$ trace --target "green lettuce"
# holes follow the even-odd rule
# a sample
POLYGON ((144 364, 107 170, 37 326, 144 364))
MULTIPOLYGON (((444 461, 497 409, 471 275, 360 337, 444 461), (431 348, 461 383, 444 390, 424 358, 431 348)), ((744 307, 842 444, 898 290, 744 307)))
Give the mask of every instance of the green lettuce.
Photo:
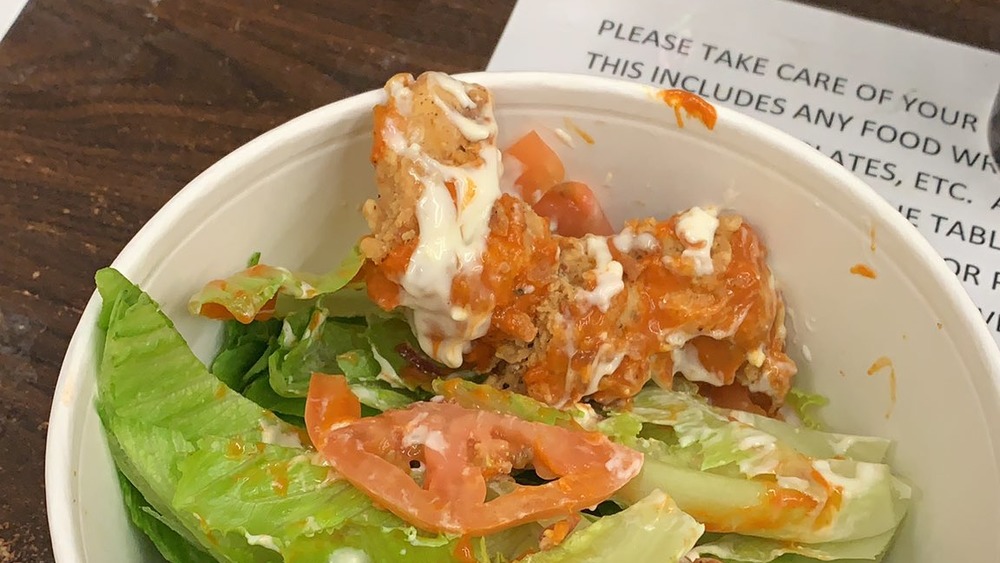
MULTIPOLYGON (((97 407, 115 464, 123 478, 123 495, 133 521, 170 561, 325 562, 358 549, 374 560, 450 561, 458 538, 426 535, 389 512, 374 506, 367 496, 341 479, 310 450, 301 446, 301 433, 221 382, 202 365, 153 300, 113 269, 101 270, 96 277, 105 304, 100 317, 107 329, 98 377, 97 407)), ((377 379, 371 383, 380 402, 386 405, 408 390, 394 389, 377 379)), ((268 330, 256 333, 252 330, 229 336, 232 349, 250 342, 263 343, 268 330)), ((233 373, 245 371, 256 352, 229 356, 233 373)), ((249 395, 269 388, 267 377, 259 377, 246 386, 249 395)), ((510 530, 488 539, 499 546, 516 544, 510 530)))
POLYGON ((172 528, 165 520, 149 503, 128 479, 119 472, 119 483, 125 505, 131 520, 138 529, 143 532, 165 559, 171 563, 215 563, 217 560, 172 528))
POLYGON ((770 434, 809 457, 825 459, 830 458, 843 458, 874 463, 880 463, 884 461, 891 446, 891 441, 882 437, 851 435, 820 431, 805 427, 797 426, 771 418, 741 411, 730 411, 727 416, 770 434))
MULTIPOLYGON (((643 421, 642 433, 634 438, 625 437, 623 442, 644 453, 644 464, 640 474, 616 495, 625 505, 637 501, 657 488, 669 493, 682 509, 715 530, 726 530, 784 541, 814 544, 861 540, 878 536, 891 537, 906 512, 910 489, 893 475, 887 465, 847 459, 812 458, 778 436, 742 422, 743 417, 710 406, 699 397, 667 390, 647 389, 635 397, 629 416, 643 421)), ((784 433, 801 438, 785 428, 784 433)))
POLYGON ((105 269, 96 274, 97 284, 105 300, 108 324, 98 377, 98 403, 101 408, 112 411, 117 418, 135 418, 148 425, 168 427, 187 439, 205 435, 225 436, 246 435, 259 435, 259 425, 262 409, 242 397, 209 373, 168 319, 150 297, 133 286, 117 270, 105 269))
MULTIPOLYGON (((368 343, 364 336, 365 327, 357 324, 329 319, 326 311, 320 308, 296 312, 285 321, 280 348, 273 353, 269 360, 269 379, 271 386, 277 394, 287 397, 306 397, 312 373, 339 374, 344 373, 337 358, 344 353, 363 354, 368 348, 368 343)), ((374 380, 376 375, 356 373, 364 376, 354 381, 374 380)))
POLYGON ((343 374, 362 404, 378 411, 404 407, 416 401, 429 398, 430 394, 418 388, 406 385, 398 374, 411 363, 395 350, 413 336, 407 324, 398 325, 394 319, 373 316, 366 319, 351 319, 331 318, 325 309, 315 307, 294 313, 284 320, 278 347, 268 359, 268 383, 276 395, 288 398, 289 402, 306 397, 312 373, 343 374))
POLYGON ((250 323, 272 299, 282 295, 301 300, 310 300, 322 295, 332 293, 342 288, 350 282, 360 270, 365 260, 356 246, 344 261, 333 271, 324 275, 316 275, 302 272, 294 273, 284 268, 257 263, 224 279, 211 281, 190 299, 188 306, 192 314, 202 314, 207 306, 219 307, 231 314, 233 318, 243 323, 250 323))
MULTIPOLYGON (((362 281, 352 281, 337 291, 317 297, 316 304, 329 312, 331 317, 342 318, 363 318, 369 315, 381 315, 386 313, 369 298, 366 284, 362 281)), ((281 299, 279 298, 279 311, 281 308, 281 299)))
MULTIPOLYGON (((216 531, 241 535, 252 542, 283 553, 302 538, 343 528, 347 525, 402 530, 410 526, 391 513, 375 508, 369 497, 332 473, 329 467, 313 462, 317 454, 293 447, 215 439, 205 439, 199 442, 198 449, 179 464, 180 477, 173 501, 175 510, 202 515, 202 526, 216 531)), ((413 538, 399 541, 400 548, 415 545, 431 546, 445 553, 453 544, 452 540, 435 536, 428 537, 414 532, 413 538)), ((343 546, 329 541, 325 547, 327 554, 343 546)))
POLYGON ((521 563, 578 563, 616 561, 656 561, 664 563, 676 563, 692 549, 704 530, 704 526, 680 510, 670 497, 656 489, 621 512, 598 519, 582 530, 574 531, 560 544, 554 548, 533 554, 521 559, 521 563))
MULTIPOLYGON (((577 430, 581 429, 592 430, 596 429, 600 418, 590 406, 583 404, 576 404, 564 410, 558 409, 524 395, 463 379, 457 378, 437 378, 431 383, 434 392, 464 407, 491 411, 515 416, 522 419, 577 430)), ((608 426, 607 431, 613 431, 608 426)))
POLYGON ((256 379, 243 390, 243 395, 263 408, 275 413, 285 420, 293 423, 300 427, 304 427, 303 421, 306 401, 302 398, 290 398, 279 395, 272 389, 268 378, 262 377, 256 379))
POLYGON ((731 534, 721 535, 697 546, 689 556, 702 557, 710 556, 732 563, 787 563, 813 561, 836 561, 843 563, 862 561, 876 561, 880 559, 892 540, 893 532, 889 531, 880 535, 847 542, 833 542, 814 544, 803 544, 731 534))
POLYGON ((256 321, 246 324, 235 321, 226 321, 223 326, 223 340, 219 352, 211 364, 211 373, 235 391, 242 393, 256 378, 265 373, 267 367, 267 359, 278 347, 278 339, 282 326, 282 321, 275 319, 264 321, 256 321))
POLYGON ((145 499, 152 512, 160 515, 159 521, 185 540, 218 558, 233 560, 278 561, 265 550, 247 544, 245 539, 227 534, 217 534, 202 527, 196 516, 174 510, 172 501, 180 475, 178 463, 197 449, 191 441, 205 435, 244 440, 259 440, 262 435, 261 421, 264 411, 232 390, 209 373, 153 301, 114 269, 103 269, 95 277, 104 301, 102 317, 107 320, 105 340, 98 376, 98 408, 113 458, 119 470, 145 499))
POLYGON ((194 446, 178 432, 164 427, 148 425, 137 419, 118 417, 106 410, 100 413, 106 432, 110 451, 118 469, 136 488, 154 511, 162 516, 161 522, 186 540, 219 559, 237 561, 281 561, 272 555, 276 555, 247 544, 244 538, 230 534, 221 534, 200 525, 200 519, 193 514, 176 511, 171 504, 179 477, 178 462, 195 450, 194 446))
POLYGON ((365 335, 371 345, 371 350, 379 368, 378 378, 396 388, 416 389, 412 382, 406 381, 400 376, 407 367, 413 366, 431 376, 446 376, 450 371, 441 364, 433 360, 423 352, 409 324, 401 317, 394 315, 368 315, 365 335), (405 349, 408 353, 408 357, 402 354, 405 349))
POLYGON ((284 550, 285 563, 376 562, 394 562, 417 561, 423 563, 454 563, 454 541, 442 547, 411 542, 405 530, 375 526, 362 526, 348 526, 310 536, 299 537, 284 550))
POLYGON ((822 395, 809 393, 797 388, 792 388, 786 396, 785 403, 791 408, 806 427, 812 429, 821 430, 825 427, 820 421, 815 411, 816 411, 830 403, 828 399, 822 395))
POLYGON ((516 416, 525 420, 578 430, 581 426, 570 411, 561 410, 550 406, 524 395, 482 384, 466 380, 454 378, 452 379, 435 379, 432 384, 434 392, 466 408, 472 408, 516 416))

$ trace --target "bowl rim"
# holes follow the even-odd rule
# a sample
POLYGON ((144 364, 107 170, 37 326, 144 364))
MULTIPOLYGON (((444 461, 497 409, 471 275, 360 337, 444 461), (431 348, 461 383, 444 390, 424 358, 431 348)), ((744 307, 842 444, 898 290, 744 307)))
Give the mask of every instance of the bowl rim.
MULTIPOLYGON (((838 198, 853 199, 894 232, 915 255, 933 286, 939 288, 944 307, 954 311, 986 366, 994 403, 1000 404, 1000 351, 972 299, 929 241, 868 184, 806 143, 779 129, 738 111, 712 104, 717 110, 718 122, 754 140, 765 142, 819 173, 830 177, 837 186, 838 198)), ((84 554, 74 492, 79 445, 73 415, 79 407, 79 400, 72 395, 84 379, 84 370, 76 368, 93 342, 98 313, 101 305, 99 294, 95 291, 89 300, 74 331, 61 364, 51 406, 46 441, 44 475, 46 508, 54 559, 62 563, 78 560, 84 554)), ((369 109, 384 99, 384 91, 380 88, 360 93, 310 110, 263 133, 230 152, 195 177, 166 202, 136 233, 112 262, 112 266, 128 273, 144 260, 143 249, 171 226, 189 208, 198 204, 230 171, 267 153, 271 147, 327 127, 342 115, 369 109)), ((480 83, 487 87, 527 90, 553 88, 579 92, 598 91, 625 99, 647 99, 659 89, 622 80, 578 74, 534 72, 477 72, 454 74, 455 78, 480 83)), ((999 434, 992 440, 994 458, 998 457, 999 434)))

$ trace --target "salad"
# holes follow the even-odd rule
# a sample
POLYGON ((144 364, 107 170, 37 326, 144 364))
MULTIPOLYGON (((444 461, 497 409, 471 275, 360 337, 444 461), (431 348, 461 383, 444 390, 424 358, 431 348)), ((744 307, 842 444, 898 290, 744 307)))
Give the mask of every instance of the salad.
MULTIPOLYGON (((739 214, 695 206, 666 219, 633 219, 615 233, 588 185, 568 178, 559 156, 533 131, 500 150, 490 91, 437 72, 392 77, 374 114, 372 158, 379 194, 362 208, 370 229, 332 272, 295 272, 253 255, 246 269, 207 283, 189 301, 190 312, 224 324, 220 350, 207 367, 199 361, 155 301, 114 268, 95 275, 103 306, 99 322, 105 336, 98 374, 98 407, 131 520, 170 562, 499 562, 656 561, 666 563, 805 563, 811 561, 878 561, 885 555, 909 505, 910 489, 886 463, 888 440, 826 432, 813 411, 826 400, 794 387, 797 367, 785 352, 784 302, 766 260, 766 246, 739 214)), ((703 103, 694 105, 704 118, 713 110, 703 103)))

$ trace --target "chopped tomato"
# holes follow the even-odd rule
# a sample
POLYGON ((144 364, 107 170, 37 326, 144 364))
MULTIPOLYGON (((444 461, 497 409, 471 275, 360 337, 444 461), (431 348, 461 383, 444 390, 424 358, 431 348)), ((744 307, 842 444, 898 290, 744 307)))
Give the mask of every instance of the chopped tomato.
POLYGON ((604 236, 613 234, 612 228, 594 193, 587 185, 580 182, 570 181, 553 186, 532 206, 535 212, 555 223, 555 232, 564 236, 579 237, 589 234, 604 236))
POLYGON ((558 155, 552 149, 535 131, 531 131, 513 144, 504 151, 505 155, 515 158, 522 165, 522 173, 514 183, 521 189, 522 198, 531 204, 539 200, 549 188, 563 181, 565 176, 564 166, 558 155))
POLYGON ((328 375, 320 373, 313 373, 310 380, 305 411, 305 420, 310 439, 318 450, 322 450, 323 442, 317 442, 317 438, 325 439, 331 430, 361 417, 361 404, 348 385, 346 379, 343 375, 328 375))
MULTIPOLYGON (((310 437, 333 467, 346 479, 389 510, 416 527, 427 531, 467 536, 482 536, 524 523, 567 516, 603 501, 637 475, 642 463, 641 453, 613 443, 603 434, 570 430, 486 411, 475 410, 448 403, 417 403, 406 409, 387 411, 377 416, 360 419, 339 429, 308 422, 310 437), (486 502, 487 481, 527 466, 555 479, 539 486, 516 486, 513 491, 486 502), (421 483, 410 474, 414 466, 423 466, 421 483)), ((310 390, 310 399, 321 399, 310 390)))

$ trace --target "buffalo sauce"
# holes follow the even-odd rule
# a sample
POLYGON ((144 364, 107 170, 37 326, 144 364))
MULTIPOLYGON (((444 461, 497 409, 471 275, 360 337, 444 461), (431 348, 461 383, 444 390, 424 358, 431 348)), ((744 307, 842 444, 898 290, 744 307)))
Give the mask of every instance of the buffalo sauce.
MULTIPOLYGON (((692 276, 690 266, 663 252, 643 252, 626 257, 611 243, 612 255, 630 263, 625 278, 626 290, 613 297, 606 312, 581 302, 563 303, 561 324, 556 322, 541 362, 529 368, 524 376, 528 394, 549 404, 562 405, 590 396, 604 403, 632 397, 653 374, 659 384, 668 386, 675 367, 670 355, 671 348, 691 344, 704 368, 718 377, 718 385, 732 384, 739 369, 760 349, 760 357, 778 366, 786 357, 781 350, 781 340, 776 329, 778 300, 768 281, 770 274, 766 266, 764 247, 748 225, 740 225, 728 238, 732 257, 722 270, 711 276, 692 276), (615 369, 604 374, 610 364, 615 369)), ((677 245, 674 220, 643 226, 634 223, 633 228, 654 232, 662 246, 677 245)), ((744 410, 762 411, 759 403, 769 408, 771 401, 747 391, 748 400, 740 403, 744 410)), ((791 378, 790 372, 780 378, 791 378)))
POLYGON ((865 264, 861 263, 857 263, 850 268, 850 273, 863 277, 871 279, 876 279, 877 275, 875 271, 869 266, 865 264))
MULTIPOLYGON (((748 400, 735 403, 755 412, 772 405, 763 392, 776 388, 779 400, 787 390, 794 366, 784 353, 780 306, 765 260, 767 251, 751 227, 737 220, 715 246, 728 251, 726 259, 717 259, 711 275, 696 275, 694 266, 682 254, 686 244, 677 234, 677 216, 665 221, 634 221, 626 228, 655 238, 657 247, 623 253, 610 238, 599 237, 596 243, 606 245, 612 259, 622 263, 624 288, 607 299, 603 308, 586 299, 549 295, 560 270, 560 237, 527 223, 536 219, 518 199, 505 194, 495 204, 480 270, 455 276, 451 289, 451 304, 469 311, 492 311, 489 332, 472 342, 464 356, 465 367, 485 373, 495 367, 498 348, 511 340, 536 347, 520 373, 527 394, 550 405, 564 406, 588 396, 603 404, 633 397, 652 376, 661 385, 668 386, 677 367, 671 352, 689 345, 714 386, 732 385, 738 372, 750 361, 755 369, 775 371, 776 377, 762 378, 761 388, 745 391, 748 400)), ((412 245, 392 251, 377 268, 365 268, 369 294, 381 306, 398 304, 399 286, 393 282, 403 273, 412 245)), ((598 281, 588 272, 579 291, 594 292, 598 281)))
POLYGON ((465 535, 461 537, 456 544, 453 551, 453 555, 458 562, 465 563, 478 563, 470 536, 465 535))
POLYGON ((684 124, 681 109, 689 116, 701 121, 709 130, 713 130, 717 120, 717 111, 711 104, 699 96, 683 90, 673 89, 667 89, 657 91, 656 97, 674 110, 678 126, 683 128, 684 124))

